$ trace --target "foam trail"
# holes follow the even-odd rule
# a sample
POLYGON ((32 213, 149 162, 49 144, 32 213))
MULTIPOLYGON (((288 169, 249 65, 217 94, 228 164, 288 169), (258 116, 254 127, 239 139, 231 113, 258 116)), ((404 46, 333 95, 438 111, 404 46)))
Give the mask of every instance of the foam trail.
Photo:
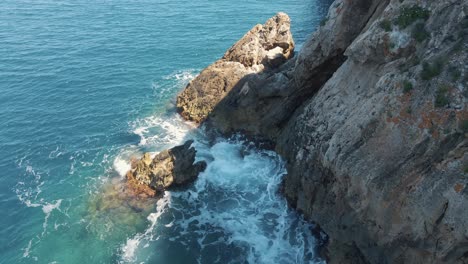
POLYGON ((170 193, 166 191, 163 197, 157 201, 156 212, 150 214, 147 218, 150 223, 151 223, 144 233, 138 234, 131 238, 127 239, 126 244, 121 247, 121 259, 120 263, 127 263, 136 261, 135 255, 136 251, 137 251, 138 247, 143 240, 152 240, 154 235, 153 232, 155 226, 157 222, 160 217, 165 211, 170 204, 171 197, 170 193))
POLYGON ((38 198, 42 192, 42 186, 46 183, 42 179, 42 174, 48 174, 48 172, 40 172, 34 169, 32 165, 29 165, 29 161, 22 158, 17 163, 19 168, 24 168, 25 173, 23 176, 25 177, 24 181, 19 181, 15 187, 14 190, 19 201, 25 205, 26 207, 33 208, 41 207, 42 211, 45 214, 42 226, 43 228, 42 233, 34 238, 30 239, 27 245, 23 250, 23 258, 31 258, 37 261, 38 257, 31 256, 31 252, 34 246, 37 245, 46 234, 48 225, 49 218, 54 210, 60 211, 60 207, 62 202, 62 199, 55 200, 54 202, 48 202, 43 198, 38 198), (33 243, 36 238, 37 241, 33 243))
POLYGON ((49 203, 45 203, 42 207, 42 211, 43 211, 45 215, 45 219, 44 219, 42 236, 46 235, 44 234, 46 233, 48 220, 52 211, 55 209, 61 210, 59 208, 61 204, 62 200, 60 199, 53 204, 49 203))
POLYGON ((132 124, 134 128, 132 132, 140 137, 139 146, 154 146, 162 148, 166 148, 183 143, 186 136, 189 131, 195 128, 195 126, 188 122, 184 122, 178 114, 174 113, 167 117, 157 116, 152 116, 138 120, 132 124))
POLYGON ((164 79, 169 80, 174 80, 174 78, 177 82, 176 86, 182 87, 186 85, 198 75, 199 70, 193 69, 186 69, 188 70, 177 71, 169 75, 163 77, 164 79))
POLYGON ((33 239, 32 238, 29 242, 27 247, 25 248, 24 249, 23 258, 29 257, 32 245, 32 243, 33 239))

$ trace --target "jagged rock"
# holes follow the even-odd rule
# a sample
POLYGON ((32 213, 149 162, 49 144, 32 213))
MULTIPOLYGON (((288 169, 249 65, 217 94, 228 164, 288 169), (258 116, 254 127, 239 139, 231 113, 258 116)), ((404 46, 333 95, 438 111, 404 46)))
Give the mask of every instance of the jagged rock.
MULTIPOLYGON (((192 101, 183 103, 191 106, 190 112, 195 113, 202 112, 203 118, 194 121, 202 121, 206 119, 208 123, 225 133, 240 131, 252 135, 260 135, 271 140, 276 140, 285 125, 294 112, 328 80, 345 59, 344 53, 346 49, 365 26, 367 21, 375 10, 382 9, 385 5, 370 1, 337 1, 333 5, 329 14, 329 23, 322 27, 306 42, 296 58, 287 60, 288 57, 277 55, 283 47, 279 46, 270 50, 266 54, 270 64, 279 66, 273 70, 249 73, 242 78, 235 78, 229 85, 229 92, 219 92, 216 97, 220 99, 213 108, 208 102, 213 97, 200 93, 195 96, 186 96, 180 99, 192 101)), ((234 57, 239 61, 246 63, 259 61, 258 56, 266 56, 260 51, 260 55, 243 52, 241 56, 234 57)), ((218 81, 215 77, 196 84, 203 91, 214 91, 207 83, 218 81)), ((245 41, 245 37, 229 50, 226 54, 239 50, 238 46, 245 41)), ((195 120, 189 117, 182 110, 181 115, 189 120, 195 120)), ((194 92, 187 89, 183 92, 189 94, 194 92)), ((208 73, 203 75, 209 78, 208 73)), ((206 70, 211 71, 210 66, 206 70)), ((250 31, 246 36, 250 36, 250 31)))
POLYGON ((149 185, 151 182, 150 174, 151 174, 150 170, 150 166, 152 162, 151 158, 150 153, 145 153, 140 161, 137 161, 135 165, 134 164, 135 169, 133 173, 137 181, 145 185, 149 185))
POLYGON ((288 59, 292 57, 294 52, 294 44, 290 29, 290 18, 284 13, 279 13, 270 19, 263 25, 257 25, 253 28, 226 52, 222 58, 202 71, 177 97, 177 107, 180 114, 186 119, 199 123, 205 120, 212 111, 215 106, 224 98, 241 79, 248 75, 265 71, 270 71, 278 67, 288 59))
POLYGON ((220 60, 202 71, 195 79, 191 81, 182 93, 177 96, 177 108, 179 112, 185 119, 199 123, 204 121, 213 108, 224 96, 231 88, 239 82, 239 80, 249 73, 249 72, 241 63, 235 62, 220 60))
POLYGON ((137 180, 134 173, 131 170, 127 172, 126 177, 126 183, 124 193, 128 194, 128 196, 142 198, 153 197, 157 195, 156 191, 147 184, 141 181, 137 180))
POLYGON ((191 146, 194 141, 190 140, 181 145, 159 152, 152 160, 149 153, 145 153, 141 159, 134 162, 132 170, 127 173, 127 180, 129 184, 138 193, 143 193, 153 197, 156 193, 164 190, 171 186, 183 185, 196 179, 199 173, 205 170, 206 166, 206 162, 202 161, 195 163, 195 158, 196 150, 191 146))
POLYGON ((263 25, 257 25, 247 33, 225 53, 222 59, 229 61, 238 62, 247 67, 252 67, 256 65, 262 67, 275 65, 268 65, 272 61, 268 55, 269 53, 271 57, 271 52, 274 52, 278 57, 282 57, 286 60, 292 56, 294 51, 294 44, 290 29, 290 19, 288 15, 284 13, 278 13, 277 15, 271 18, 263 25))

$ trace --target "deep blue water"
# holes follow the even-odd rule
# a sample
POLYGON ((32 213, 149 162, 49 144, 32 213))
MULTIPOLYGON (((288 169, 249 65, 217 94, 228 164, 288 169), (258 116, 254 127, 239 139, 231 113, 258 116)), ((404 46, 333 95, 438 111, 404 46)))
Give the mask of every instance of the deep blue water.
POLYGON ((228 48, 255 24, 262 23, 279 11, 287 12, 291 16, 293 35, 299 47, 325 14, 329 1, 310 0, 258 1, 115 0, 2 0, 0 7, 0 263, 215 263, 305 263, 317 261, 314 253, 315 241, 309 230, 310 226, 287 207, 285 202, 276 192, 285 167, 274 153, 258 150, 246 143, 220 138, 214 145, 206 143, 203 134, 178 118, 173 109, 174 97, 199 71, 223 55, 228 48), (145 210, 139 210, 116 197, 111 189, 128 167, 128 160, 147 151, 155 152, 182 142, 187 138, 195 138, 199 158, 209 161, 208 169, 189 190, 168 192, 163 199, 144 206, 145 210))

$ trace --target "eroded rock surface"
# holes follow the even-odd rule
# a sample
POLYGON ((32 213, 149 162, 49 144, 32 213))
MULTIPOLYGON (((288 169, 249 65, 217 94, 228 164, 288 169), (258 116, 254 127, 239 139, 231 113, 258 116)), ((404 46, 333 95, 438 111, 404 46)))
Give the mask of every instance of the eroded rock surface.
POLYGON ((250 74, 257 74, 264 71, 272 71, 281 65, 288 59, 293 56, 294 50, 294 44, 290 30, 290 19, 285 13, 279 13, 270 19, 263 25, 257 25, 253 28, 226 52, 222 58, 202 71, 199 76, 190 82, 183 92, 178 95, 177 100, 177 107, 180 114, 186 119, 199 123, 205 120, 215 107, 238 83, 241 79, 250 74))
MULTIPOLYGON (((288 163, 288 174, 284 180, 284 192, 290 203, 312 221, 318 223, 329 236, 328 255, 330 263, 468 263, 468 89, 467 48, 468 2, 460 0, 422 1, 402 0, 337 0, 332 4, 325 23, 311 36, 297 56, 269 71, 253 72, 232 80, 227 90, 217 93, 213 101, 209 83, 219 75, 202 74, 206 79, 195 89, 189 87, 181 94, 199 91, 193 96, 182 96, 185 105, 203 109, 203 113, 197 121, 206 121, 225 133, 241 131, 277 141, 276 149, 288 163), (196 104, 204 100, 212 102, 208 107, 196 104)), ((247 53, 237 59, 248 65, 259 61, 257 54, 247 53)))
POLYGON ((141 159, 136 161, 132 165, 132 169, 127 174, 127 181, 131 189, 138 193, 150 196, 153 196, 172 186, 182 185, 190 182, 196 179, 199 173, 205 170, 207 164, 203 161, 195 162, 195 158, 196 150, 191 146, 194 141, 190 140, 181 145, 160 152, 152 159, 149 153, 145 153, 141 159))
MULTIPOLYGON (((357 263, 468 263, 468 194, 466 190, 468 183, 468 136, 466 24, 467 1, 436 1, 428 2, 400 1, 372 1, 372 14, 365 19, 366 25, 345 50, 346 60, 326 83, 296 111, 278 137, 277 149, 288 162, 288 174, 285 178, 285 195, 291 203, 311 220, 318 223, 331 236, 330 263, 347 263, 346 256, 359 256, 357 263), (409 21, 407 26, 399 25, 399 20, 409 21), (427 17, 419 17, 414 13, 428 13, 427 17), (421 29, 428 34, 420 38, 421 29), (410 15, 404 10, 412 10, 410 15)), ((317 34, 336 23, 339 16, 356 8, 345 1, 336 1, 329 13, 329 21, 317 34)), ((300 58, 316 57, 316 50, 301 50, 300 58)), ((305 46, 323 46, 321 36, 309 40, 318 43, 305 46)), ((303 68, 296 64, 296 70, 303 68)))

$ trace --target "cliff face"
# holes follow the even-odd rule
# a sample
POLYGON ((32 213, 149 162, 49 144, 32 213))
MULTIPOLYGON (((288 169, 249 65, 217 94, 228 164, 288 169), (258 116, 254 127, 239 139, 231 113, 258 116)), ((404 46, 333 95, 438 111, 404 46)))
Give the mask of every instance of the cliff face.
MULTIPOLYGON (((468 262, 468 192, 466 188, 468 181, 467 129, 468 115, 466 98, 468 94, 466 63, 467 1, 434 1, 430 2, 402 1, 373 1, 376 7, 360 33, 345 50, 346 60, 328 81, 289 120, 278 139, 278 150, 288 162, 288 175, 285 179, 285 193, 291 203, 312 220, 320 224, 333 239, 364 256, 370 263, 393 263, 468 262)), ((307 85, 307 66, 314 62, 318 46, 323 46, 320 35, 346 27, 334 18, 316 33, 299 55, 295 71, 298 88, 307 85)), ((330 18, 337 16, 340 9, 349 1, 335 3, 329 14, 330 18)))
MULTIPOLYGON (((242 131, 247 134, 258 135, 275 141, 277 150, 288 163, 288 173, 284 181, 284 193, 290 203, 312 221, 318 223, 329 236, 328 254, 330 263, 468 263, 468 113, 467 62, 468 2, 460 0, 421 1, 399 0, 337 0, 332 4, 325 23, 312 35, 297 56, 271 70, 245 74, 224 94, 216 99, 217 103, 206 113, 207 122, 224 132, 242 131)), ((204 91, 208 86, 200 85, 195 89, 204 91)), ((188 88, 206 75, 202 73, 188 88)))

